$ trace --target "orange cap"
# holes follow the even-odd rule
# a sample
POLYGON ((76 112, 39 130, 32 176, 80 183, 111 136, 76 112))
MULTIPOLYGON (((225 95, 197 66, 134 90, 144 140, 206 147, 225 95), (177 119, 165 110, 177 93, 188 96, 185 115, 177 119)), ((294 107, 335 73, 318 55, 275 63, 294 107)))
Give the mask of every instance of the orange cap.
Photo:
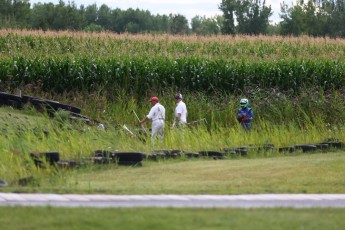
POLYGON ((158 102, 159 101, 158 97, 153 97, 148 101, 151 102, 158 102))

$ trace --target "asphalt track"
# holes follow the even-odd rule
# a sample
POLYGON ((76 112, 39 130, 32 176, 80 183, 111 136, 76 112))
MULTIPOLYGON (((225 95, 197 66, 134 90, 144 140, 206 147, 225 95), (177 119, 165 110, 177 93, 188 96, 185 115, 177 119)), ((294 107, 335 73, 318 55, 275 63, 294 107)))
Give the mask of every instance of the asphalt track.
POLYGON ((127 208, 138 207, 151 207, 202 208, 273 208, 277 207, 296 208, 345 208, 345 194, 273 194, 239 195, 99 195, 59 194, 45 194, 13 193, 0 193, 0 206, 40 206, 63 207, 94 207, 98 208, 117 207, 127 208))

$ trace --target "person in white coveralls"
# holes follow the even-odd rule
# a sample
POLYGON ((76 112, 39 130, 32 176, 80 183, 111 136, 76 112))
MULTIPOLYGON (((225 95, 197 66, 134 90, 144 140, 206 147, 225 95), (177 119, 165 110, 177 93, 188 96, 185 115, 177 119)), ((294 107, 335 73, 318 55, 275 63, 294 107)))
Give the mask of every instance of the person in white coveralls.
POLYGON ((187 123, 187 109, 186 105, 183 101, 182 94, 179 93, 174 96, 176 102, 176 106, 174 114, 174 118, 173 127, 177 126, 178 127, 182 127, 186 125, 187 123))
POLYGON ((152 120, 152 125, 151 138, 153 139, 157 136, 161 139, 163 139, 165 122, 164 123, 165 117, 165 110, 164 106, 159 103, 159 99, 156 97, 152 97, 149 101, 152 105, 148 115, 146 115, 144 119, 140 121, 139 120, 140 125, 144 124, 147 120, 152 120))

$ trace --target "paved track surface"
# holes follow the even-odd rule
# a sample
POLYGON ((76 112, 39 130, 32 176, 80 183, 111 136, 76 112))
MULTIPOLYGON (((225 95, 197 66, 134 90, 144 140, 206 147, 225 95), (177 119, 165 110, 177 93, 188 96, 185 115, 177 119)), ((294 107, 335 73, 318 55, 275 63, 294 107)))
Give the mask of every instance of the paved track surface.
POLYGON ((17 193, 0 193, 0 206, 44 206, 67 207, 96 207, 100 208, 111 207, 176 207, 215 208, 224 208, 228 207, 239 208, 269 208, 280 207, 303 208, 345 208, 345 194, 269 194, 247 195, 89 195, 67 194, 39 194, 17 193))

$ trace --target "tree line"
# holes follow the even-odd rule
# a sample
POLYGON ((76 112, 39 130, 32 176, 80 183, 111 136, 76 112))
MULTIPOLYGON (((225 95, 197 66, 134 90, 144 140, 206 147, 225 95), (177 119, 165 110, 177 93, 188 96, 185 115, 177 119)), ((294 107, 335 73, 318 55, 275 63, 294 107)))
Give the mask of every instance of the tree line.
POLYGON ((272 25, 269 19, 273 13, 271 7, 267 5, 265 0, 221 0, 218 6, 223 14, 209 18, 197 15, 189 22, 185 16, 180 14, 154 15, 150 11, 130 8, 126 10, 112 9, 103 3, 99 8, 96 4, 77 7, 73 1, 66 3, 62 0, 58 4, 48 3, 39 3, 31 5, 29 0, 0 0, 0 28, 11 28, 51 30, 68 30, 97 32, 104 31, 111 31, 117 33, 157 33, 210 35, 215 34, 243 34, 256 35, 260 34, 271 35, 292 35, 297 36, 301 35, 339 37, 345 37, 345 0, 298 0, 296 4, 289 6, 283 2, 281 5, 280 22, 272 25))

